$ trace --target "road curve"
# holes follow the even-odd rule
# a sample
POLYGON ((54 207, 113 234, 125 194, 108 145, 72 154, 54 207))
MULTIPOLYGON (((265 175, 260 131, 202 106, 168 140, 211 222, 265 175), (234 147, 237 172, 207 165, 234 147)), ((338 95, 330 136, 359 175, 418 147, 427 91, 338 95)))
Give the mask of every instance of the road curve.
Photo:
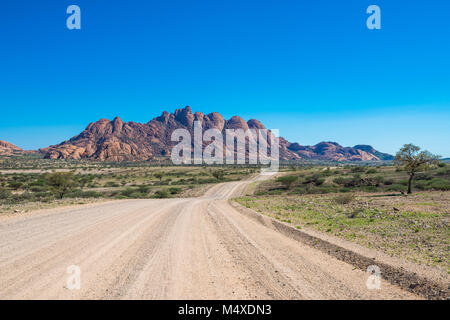
POLYGON ((212 188, 202 198, 121 201, 9 218, 0 221, 0 299, 414 299, 419 298, 399 288, 382 281, 380 290, 368 290, 366 286, 367 274, 347 264, 263 226, 241 214, 228 204, 227 199, 241 192, 250 181, 223 183, 212 188), (80 289, 70 289, 67 285, 67 268, 73 265, 80 267, 80 289))

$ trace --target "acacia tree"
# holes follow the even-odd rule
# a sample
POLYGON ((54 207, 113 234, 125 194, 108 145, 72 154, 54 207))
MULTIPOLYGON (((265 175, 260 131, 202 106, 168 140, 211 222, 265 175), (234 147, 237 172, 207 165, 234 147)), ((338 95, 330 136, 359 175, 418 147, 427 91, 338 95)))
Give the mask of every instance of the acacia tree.
POLYGON ((291 189, 292 186, 294 182, 298 180, 298 176, 292 175, 290 176, 283 176, 278 178, 277 181, 283 184, 283 185, 287 190, 291 189))
POLYGON ((418 172, 427 170, 431 165, 439 163, 440 156, 434 155, 427 151, 421 151, 420 152, 421 148, 415 145, 411 144, 405 144, 397 153, 394 160, 395 164, 399 167, 403 167, 409 176, 408 185, 408 189, 407 193, 410 194, 412 193, 412 182, 416 173, 418 172))
POLYGON ((63 199, 64 195, 71 190, 74 186, 74 180, 72 172, 55 172, 53 173, 48 173, 45 177, 47 184, 59 199, 63 199))

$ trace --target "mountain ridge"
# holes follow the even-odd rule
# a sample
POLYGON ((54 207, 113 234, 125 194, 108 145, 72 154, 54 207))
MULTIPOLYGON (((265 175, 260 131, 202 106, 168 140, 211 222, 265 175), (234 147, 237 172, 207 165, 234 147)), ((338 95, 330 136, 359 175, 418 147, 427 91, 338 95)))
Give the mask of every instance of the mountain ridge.
MULTIPOLYGON (((115 117, 113 120, 101 119, 88 125, 84 131, 68 140, 59 144, 40 149, 46 159, 90 159, 102 161, 143 161, 170 156, 171 150, 176 143, 170 141, 171 134, 175 129, 184 128, 192 133, 194 121, 200 121, 204 130, 215 128, 222 132, 227 129, 253 129, 258 130, 266 128, 258 119, 251 119, 246 121, 239 116, 234 116, 227 120, 217 112, 213 112, 206 115, 200 112, 192 112, 192 108, 188 106, 171 113, 165 111, 159 116, 154 118, 147 123, 125 122, 119 117, 115 117)), ((321 142, 313 146, 303 146, 296 142, 292 143, 280 136, 280 160, 317 160, 340 161, 377 161, 394 158, 388 154, 382 153, 367 145, 358 145, 354 147, 344 147, 335 142, 321 142)))

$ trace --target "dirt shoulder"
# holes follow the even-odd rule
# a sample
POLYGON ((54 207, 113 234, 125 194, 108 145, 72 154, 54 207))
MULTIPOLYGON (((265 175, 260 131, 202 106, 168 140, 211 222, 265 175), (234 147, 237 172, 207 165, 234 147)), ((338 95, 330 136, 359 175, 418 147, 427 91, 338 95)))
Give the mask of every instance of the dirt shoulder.
POLYGON ((423 192, 409 196, 361 193, 355 194, 284 195, 240 197, 237 201, 244 206, 283 222, 286 222, 298 228, 306 228, 318 231, 359 244, 365 247, 382 251, 389 255, 402 258, 412 262, 436 267, 446 272, 450 272, 449 250, 450 232, 449 223, 450 192, 423 192))
MULTIPOLYGON (((399 286, 409 291, 423 296, 429 299, 448 299, 449 295, 448 290, 448 286, 450 282, 450 277, 445 271, 429 266, 416 264, 396 257, 393 257, 381 251, 365 247, 353 242, 325 233, 321 232, 316 229, 305 227, 294 227, 291 221, 287 219, 283 221, 273 218, 273 213, 269 215, 259 213, 249 207, 248 198, 241 198, 236 200, 230 201, 231 205, 248 217, 270 228, 282 233, 287 236, 328 254, 340 260, 350 264, 361 270, 366 270, 368 266, 375 265, 380 268, 382 277, 391 283, 399 286), (239 202, 246 203, 246 206, 241 205, 239 202)), ((275 199, 271 196, 271 204, 277 203, 275 199)), ((252 202, 257 202, 253 197, 252 202)))

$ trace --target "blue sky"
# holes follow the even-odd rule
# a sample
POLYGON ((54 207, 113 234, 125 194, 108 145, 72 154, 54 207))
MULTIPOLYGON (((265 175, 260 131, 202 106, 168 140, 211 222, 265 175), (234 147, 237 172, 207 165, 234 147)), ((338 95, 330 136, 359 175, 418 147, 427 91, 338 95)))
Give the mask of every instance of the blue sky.
POLYGON ((423 1, 409 0, 285 1, 281 0, 169 1, 40 0, 29 1, 5 0, 0 5, 0 138, 28 149, 43 147, 63 141, 82 131, 88 124, 101 118, 113 118, 117 115, 126 121, 146 122, 162 112, 189 105, 196 111, 208 112, 217 111, 227 118, 237 114, 247 119, 257 118, 270 128, 279 128, 282 136, 302 144, 314 144, 324 140, 337 141, 343 145, 370 144, 381 151, 395 153, 402 144, 411 142, 440 155, 450 158, 450 1, 436 0, 423 1), (373 3, 381 6, 382 30, 368 30, 366 26, 366 8, 373 3), (66 29, 66 8, 71 4, 79 5, 82 13, 82 30, 66 29))

